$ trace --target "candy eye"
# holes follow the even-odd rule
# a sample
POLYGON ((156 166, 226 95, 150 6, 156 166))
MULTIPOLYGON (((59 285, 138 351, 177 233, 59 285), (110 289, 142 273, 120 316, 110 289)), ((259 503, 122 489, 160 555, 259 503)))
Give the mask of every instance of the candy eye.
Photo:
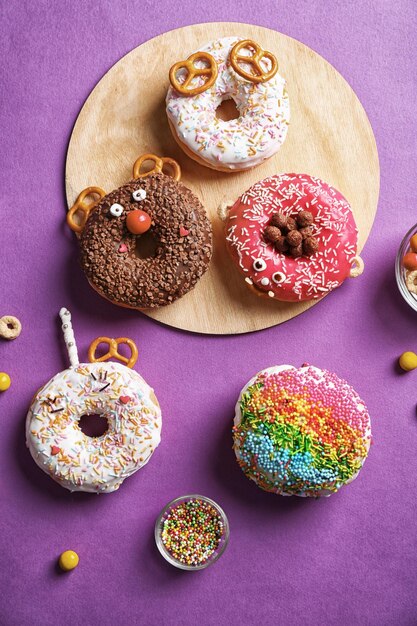
POLYGON ((110 207, 110 214, 114 217, 119 217, 123 214, 124 210, 124 208, 121 204, 115 203, 110 207))
POLYGON ((266 269, 266 263, 263 259, 259 258, 253 262, 253 269, 256 271, 262 271, 266 269))
POLYGON ((145 190, 143 189, 136 189, 132 194, 133 201, 134 200, 139 202, 145 199, 147 195, 145 190))
POLYGON ((283 282, 285 280, 286 276, 281 272, 275 272, 272 276, 272 280, 277 284, 279 284, 283 282))

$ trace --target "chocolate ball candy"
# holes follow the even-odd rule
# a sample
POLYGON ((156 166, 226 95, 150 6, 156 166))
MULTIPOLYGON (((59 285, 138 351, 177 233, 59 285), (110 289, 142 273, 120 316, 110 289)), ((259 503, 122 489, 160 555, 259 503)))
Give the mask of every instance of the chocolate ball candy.
POLYGON ((272 215, 270 220, 270 224, 280 229, 285 229, 287 225, 287 216, 285 215, 281 212, 277 212, 272 215))
POLYGON ((272 226, 267 226, 264 231, 264 237, 266 241, 274 243, 280 236, 281 238, 281 231, 278 227, 272 226))
POLYGON ((297 258, 303 255, 303 247, 301 244, 297 246, 290 247, 290 255, 294 257, 295 258, 297 258))
POLYGON ((305 226, 307 227, 300 228, 298 232, 301 234, 303 239, 313 236, 313 228, 310 226, 305 226))
POLYGON ((311 212, 309 211, 303 210, 298 213, 296 220, 299 227, 302 228, 308 226, 310 226, 313 222, 313 216, 311 212))
POLYGON ((297 230, 297 224, 295 219, 290 217, 288 219, 287 217, 287 222, 286 227, 288 231, 297 230))
POLYGON ((316 252, 318 251, 319 245, 317 238, 313 237, 307 237, 303 242, 302 247, 304 252, 307 256, 311 256, 312 255, 316 252))
POLYGON ((287 235, 286 237, 287 241, 290 246, 295 247, 299 246, 302 242, 302 236, 298 230, 291 230, 287 235))
POLYGON ((278 252, 283 253, 288 251, 289 247, 285 237, 281 235, 274 243, 275 248, 278 252))

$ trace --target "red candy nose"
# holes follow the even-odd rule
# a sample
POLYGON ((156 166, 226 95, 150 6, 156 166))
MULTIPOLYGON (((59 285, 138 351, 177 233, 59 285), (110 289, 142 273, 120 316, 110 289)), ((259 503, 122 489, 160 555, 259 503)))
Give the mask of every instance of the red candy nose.
POLYGON ((145 211, 137 209, 127 214, 126 221, 126 225, 129 231, 133 234, 142 234, 148 231, 151 226, 151 218, 145 211))

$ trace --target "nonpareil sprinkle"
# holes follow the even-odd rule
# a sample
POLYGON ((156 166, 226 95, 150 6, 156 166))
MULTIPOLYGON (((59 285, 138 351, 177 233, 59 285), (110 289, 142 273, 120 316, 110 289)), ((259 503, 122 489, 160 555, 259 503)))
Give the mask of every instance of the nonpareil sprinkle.
POLYGON ((191 499, 177 505, 170 510, 163 522, 163 527, 161 536, 163 544, 172 557, 185 565, 192 566, 200 565, 209 559, 219 545, 224 532, 224 527, 222 519, 218 511, 209 503, 200 499, 191 499))

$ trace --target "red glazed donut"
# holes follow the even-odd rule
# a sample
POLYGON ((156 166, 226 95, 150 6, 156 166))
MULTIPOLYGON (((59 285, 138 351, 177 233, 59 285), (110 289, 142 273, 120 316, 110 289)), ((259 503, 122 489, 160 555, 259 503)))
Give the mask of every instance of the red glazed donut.
POLYGON ((273 176, 256 183, 237 200, 226 217, 226 241, 229 252, 245 278, 246 283, 259 294, 283 301, 303 301, 319 298, 338 286, 349 276, 357 276, 363 272, 363 262, 357 255, 357 227, 349 204, 339 191, 317 178, 304 174, 283 174, 273 176))

